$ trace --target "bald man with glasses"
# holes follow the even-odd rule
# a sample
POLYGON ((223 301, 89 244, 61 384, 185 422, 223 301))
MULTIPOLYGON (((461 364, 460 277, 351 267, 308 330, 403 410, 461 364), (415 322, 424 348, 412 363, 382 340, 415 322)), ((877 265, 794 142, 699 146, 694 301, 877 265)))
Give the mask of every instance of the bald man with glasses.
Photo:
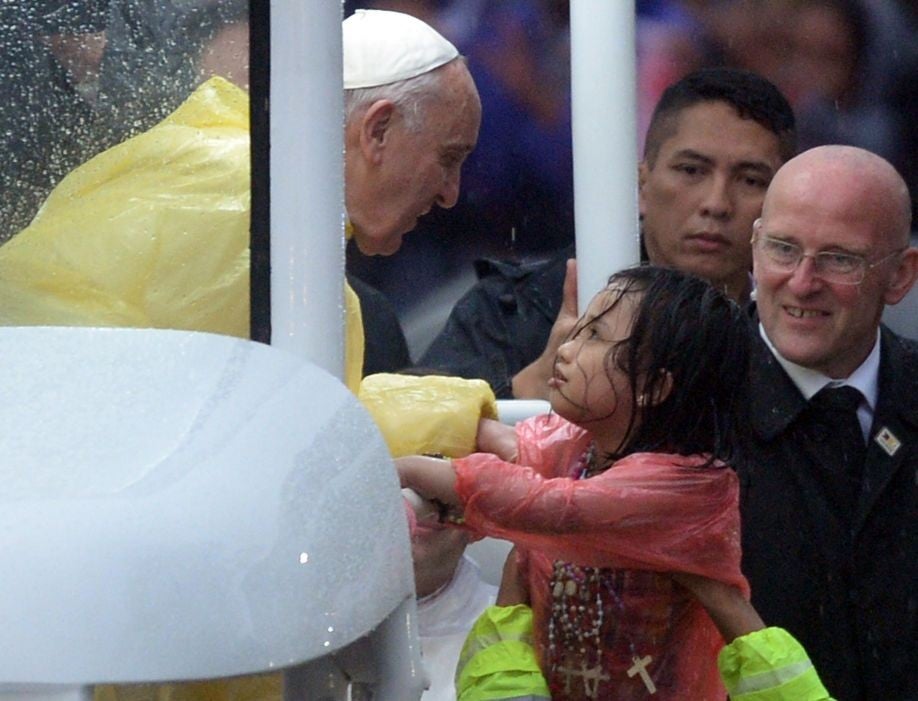
POLYGON ((751 583, 753 604, 767 623, 788 629, 804 644, 830 693, 839 701, 904 701, 918 696, 918 344, 898 337, 880 324, 883 309, 904 299, 918 275, 918 249, 909 246, 911 205, 906 185, 891 165, 876 155, 853 147, 830 146, 813 149, 787 162, 774 177, 752 234, 757 329, 746 402, 749 434, 738 469, 742 486, 743 568, 751 583))

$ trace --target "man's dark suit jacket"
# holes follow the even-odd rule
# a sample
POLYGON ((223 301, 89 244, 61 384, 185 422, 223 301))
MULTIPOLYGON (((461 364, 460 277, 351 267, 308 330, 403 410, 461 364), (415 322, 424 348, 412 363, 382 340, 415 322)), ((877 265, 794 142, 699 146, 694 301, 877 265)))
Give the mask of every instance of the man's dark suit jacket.
POLYGON ((882 330, 878 404, 869 438, 862 494, 854 513, 834 513, 816 477, 826 442, 833 440, 831 429, 810 425, 804 398, 755 332, 746 402, 748 435, 743 443, 743 456, 736 465, 741 479, 743 569, 751 584, 753 602, 766 623, 786 628, 804 644, 830 693, 839 701, 901 701, 918 698, 918 385, 918 345, 882 330), (890 456, 874 438, 885 427, 902 445, 890 456))

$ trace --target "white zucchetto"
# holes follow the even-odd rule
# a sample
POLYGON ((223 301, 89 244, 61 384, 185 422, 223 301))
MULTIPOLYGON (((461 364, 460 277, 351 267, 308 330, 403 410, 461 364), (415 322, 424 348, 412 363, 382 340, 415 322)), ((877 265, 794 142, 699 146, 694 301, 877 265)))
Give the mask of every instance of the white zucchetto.
POLYGON ((345 89, 367 88, 380 86, 421 75, 441 66, 458 57, 459 53, 455 46, 426 23, 410 15, 398 12, 378 10, 358 10, 342 23, 343 37, 343 73, 345 89))

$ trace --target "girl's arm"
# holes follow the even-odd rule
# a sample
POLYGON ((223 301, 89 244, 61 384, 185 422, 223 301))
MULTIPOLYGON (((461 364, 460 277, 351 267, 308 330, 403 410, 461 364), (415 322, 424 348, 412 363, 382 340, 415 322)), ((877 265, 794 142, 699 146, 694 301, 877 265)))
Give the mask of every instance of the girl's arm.
MULTIPOLYGON (((451 460, 418 455, 396 458, 395 463, 402 487, 411 489, 425 499, 438 501, 451 506, 458 506, 460 503, 455 489, 456 477, 451 460)), ((511 462, 517 458, 517 441, 515 428, 490 419, 479 419, 476 443, 479 451, 493 454, 506 461, 511 462)))
POLYGON ((476 439, 477 452, 493 453, 503 460, 510 462, 516 462, 518 458, 518 447, 517 436, 515 428, 491 419, 480 419, 476 439))
POLYGON ((495 604, 497 606, 530 605, 530 595, 528 582, 519 567, 517 548, 514 546, 508 553, 502 572, 502 576, 495 604))
POLYGON ((395 459, 395 465, 399 476, 401 487, 411 488, 422 497, 429 500, 435 500, 451 506, 459 506, 460 502, 456 493, 456 475, 450 460, 423 456, 408 456, 395 459))
POLYGON ((737 638, 765 627, 764 623, 755 609, 738 588, 703 576, 679 572, 672 575, 675 581, 690 591, 704 607, 726 642, 731 643, 737 638))
POLYGON ((529 549, 538 549, 551 558, 578 561, 587 565, 691 572, 718 576, 722 580, 742 587, 746 584, 739 570, 738 514, 737 510, 738 486, 735 474, 725 468, 701 469, 682 465, 690 459, 667 461, 664 456, 631 456, 600 475, 585 480, 544 476, 528 466, 510 464, 486 454, 478 454, 455 460, 455 489, 461 501, 466 525, 483 534, 512 541, 529 549))
POLYGON ((673 579, 691 592, 705 608, 727 644, 718 655, 718 668, 732 701, 833 701, 823 685, 805 650, 796 639, 785 630, 775 627, 766 627, 755 609, 737 588, 709 578, 683 573, 673 573, 673 579))

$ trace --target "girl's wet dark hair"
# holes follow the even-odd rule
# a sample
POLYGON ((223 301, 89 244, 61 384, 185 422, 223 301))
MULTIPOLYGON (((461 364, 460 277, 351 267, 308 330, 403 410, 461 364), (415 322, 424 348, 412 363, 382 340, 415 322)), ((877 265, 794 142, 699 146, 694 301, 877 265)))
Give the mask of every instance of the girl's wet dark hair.
POLYGON ((637 452, 669 452, 687 455, 705 453, 728 464, 736 453, 739 389, 746 371, 749 344, 747 322, 741 309, 734 301, 702 279, 677 270, 648 265, 622 270, 611 277, 609 283, 615 290, 613 306, 623 295, 639 294, 630 337, 612 347, 607 358, 607 369, 612 370, 612 362, 628 375, 632 396, 631 426, 618 452, 619 456, 637 452), (644 407, 638 407, 638 398, 642 395, 649 399, 663 395, 669 381, 672 377, 672 387, 665 399, 659 402, 648 401, 644 407))

